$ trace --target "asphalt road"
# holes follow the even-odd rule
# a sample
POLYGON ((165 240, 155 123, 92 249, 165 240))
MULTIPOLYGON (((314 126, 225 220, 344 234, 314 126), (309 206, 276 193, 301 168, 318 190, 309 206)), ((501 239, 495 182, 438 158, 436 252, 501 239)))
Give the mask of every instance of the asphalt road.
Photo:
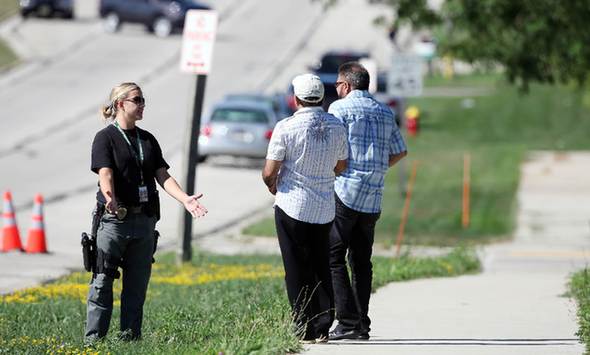
MULTIPOLYGON (((0 292, 6 292, 52 278, 80 265, 79 236, 81 231, 88 230, 97 178, 89 169, 90 148, 95 132, 103 127, 98 112, 100 105, 104 104, 112 87, 122 81, 136 81, 143 87, 147 102, 144 118, 140 126, 154 133, 163 148, 165 157, 172 167, 171 174, 180 179, 181 151, 194 78, 178 71, 181 36, 162 39, 151 36, 140 26, 128 25, 118 34, 105 34, 96 16, 96 0, 77 0, 75 21, 12 18, 0 25, 0 32, 25 60, 22 65, 0 76, 0 190, 12 190, 23 244, 26 239, 33 196, 39 191, 46 198, 45 217, 47 241, 51 255, 0 254, 0 292)), ((212 3, 220 15, 212 72, 208 77, 205 101, 205 113, 210 104, 230 92, 273 92, 285 89, 293 76, 304 71, 324 51, 343 48, 372 51, 380 64, 386 65, 392 50, 384 31, 373 26, 372 19, 384 12, 383 8, 366 6, 365 2, 344 0, 336 7, 325 13, 318 2, 279 0, 242 1, 238 0, 219 0, 212 3)), ((198 166, 197 190, 205 194, 203 202, 211 212, 205 218, 195 222, 194 231, 197 236, 222 228, 271 205, 273 201, 260 180, 260 164, 223 160, 198 166)), ((180 206, 168 196, 162 196, 162 220, 159 224, 164 244, 172 245, 177 237, 180 206)))

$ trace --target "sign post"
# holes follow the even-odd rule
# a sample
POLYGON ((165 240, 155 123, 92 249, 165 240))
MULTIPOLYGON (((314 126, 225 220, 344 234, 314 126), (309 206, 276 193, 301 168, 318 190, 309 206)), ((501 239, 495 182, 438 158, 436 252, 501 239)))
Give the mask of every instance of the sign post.
POLYGON ((423 79, 423 60, 419 55, 401 54, 395 54, 393 58, 391 67, 388 76, 387 91, 390 96, 407 97, 413 97, 422 95, 423 79))
MULTIPOLYGON (((387 94, 393 97, 412 97, 421 95, 423 87, 423 59, 418 55, 395 53, 392 59, 391 66, 388 74, 387 87, 387 94)), ((406 184, 406 159, 402 159, 397 165, 398 170, 399 190, 402 196, 407 195, 406 184)), ((406 119, 404 116, 404 110, 398 110, 401 116, 399 121, 401 126, 406 126, 406 119)))
MULTIPOLYGON (((192 108, 188 117, 183 148, 183 156, 185 160, 183 164, 183 184, 188 195, 193 195, 195 191, 196 170, 198 158, 198 140, 200 129, 200 121, 202 110, 206 79, 211 67, 213 49, 218 19, 216 11, 204 10, 189 10, 186 15, 184 27, 180 67, 181 71, 191 74, 196 75, 193 95, 192 108)), ((178 263, 191 261, 192 255, 192 217, 185 209, 181 207, 180 227, 181 231, 177 256, 178 263)))

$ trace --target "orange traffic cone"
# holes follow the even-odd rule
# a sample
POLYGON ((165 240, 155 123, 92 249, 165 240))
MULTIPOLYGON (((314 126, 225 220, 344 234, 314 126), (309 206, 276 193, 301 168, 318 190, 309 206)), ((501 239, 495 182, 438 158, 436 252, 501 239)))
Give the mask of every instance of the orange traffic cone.
POLYGON ((22 245, 20 240, 20 236, 16 221, 15 216, 14 210, 12 202, 12 194, 7 190, 4 194, 4 198, 3 217, 4 222, 2 230, 2 243, 0 246, 0 252, 7 252, 13 250, 22 250, 22 245))
POLYGON ((27 243, 25 248, 25 252, 30 253, 47 253, 47 249, 46 245, 43 218, 43 198, 40 194, 36 194, 34 199, 34 203, 32 215, 32 225, 29 230, 27 239, 27 243))

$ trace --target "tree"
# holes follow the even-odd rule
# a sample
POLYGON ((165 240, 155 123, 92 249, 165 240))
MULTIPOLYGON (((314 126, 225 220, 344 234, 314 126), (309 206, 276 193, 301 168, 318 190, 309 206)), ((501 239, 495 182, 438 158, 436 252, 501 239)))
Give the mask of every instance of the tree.
POLYGON ((582 84, 586 81, 590 67, 590 27, 587 22, 590 17, 590 0, 441 0, 442 4, 441 8, 436 10, 429 7, 426 0, 383 0, 379 2, 390 5, 399 22, 411 24, 415 28, 430 28, 437 40, 439 53, 472 63, 480 63, 503 66, 510 82, 515 82, 526 91, 530 82, 553 83, 557 82, 566 83, 573 81, 582 84))

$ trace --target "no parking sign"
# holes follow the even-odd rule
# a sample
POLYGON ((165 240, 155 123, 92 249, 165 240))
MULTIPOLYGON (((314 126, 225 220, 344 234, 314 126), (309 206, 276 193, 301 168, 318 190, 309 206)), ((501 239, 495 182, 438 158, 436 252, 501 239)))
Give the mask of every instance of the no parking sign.
POLYGON ((182 49, 181 56, 181 71, 193 74, 208 74, 210 70, 217 26, 218 17, 216 11, 206 10, 189 10, 186 15, 183 33, 182 49))

